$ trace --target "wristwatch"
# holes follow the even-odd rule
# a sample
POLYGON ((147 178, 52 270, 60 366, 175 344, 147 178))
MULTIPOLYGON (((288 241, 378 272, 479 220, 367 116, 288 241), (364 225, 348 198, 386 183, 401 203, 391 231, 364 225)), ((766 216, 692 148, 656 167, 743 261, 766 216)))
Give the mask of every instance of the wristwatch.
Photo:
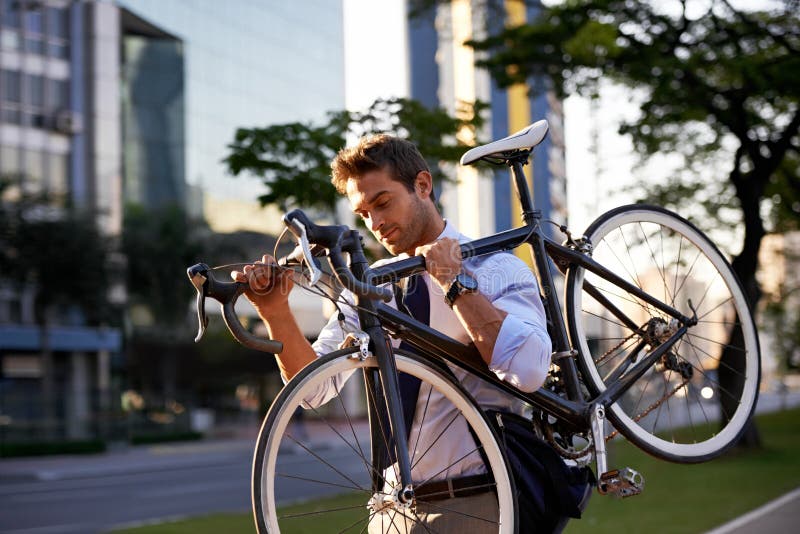
POLYGON ((477 281, 471 276, 461 271, 454 279, 445 295, 444 299, 448 306, 452 308, 456 299, 461 295, 467 293, 471 293, 477 291, 478 287, 477 281))

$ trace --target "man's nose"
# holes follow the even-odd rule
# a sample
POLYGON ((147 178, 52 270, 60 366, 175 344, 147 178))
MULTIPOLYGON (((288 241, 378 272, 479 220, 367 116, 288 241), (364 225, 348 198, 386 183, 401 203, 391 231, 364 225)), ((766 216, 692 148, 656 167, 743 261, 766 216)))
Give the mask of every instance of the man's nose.
POLYGON ((373 232, 377 232, 381 228, 383 224, 383 218, 372 214, 370 214, 369 223, 370 230, 373 232))

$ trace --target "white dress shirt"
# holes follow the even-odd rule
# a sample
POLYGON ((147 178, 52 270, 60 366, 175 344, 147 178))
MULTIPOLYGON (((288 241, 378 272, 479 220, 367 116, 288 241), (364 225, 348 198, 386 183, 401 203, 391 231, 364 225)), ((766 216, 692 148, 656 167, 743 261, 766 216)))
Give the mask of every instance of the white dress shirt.
MULTIPOLYGON (((532 392, 541 386, 549 369, 552 348, 537 282, 529 267, 517 257, 507 252, 465 259, 461 268, 478 281, 478 291, 496 307, 507 313, 496 341, 489 367, 499 378, 526 392, 532 392)), ((476 474, 486 470, 478 452, 469 453, 476 447, 462 416, 452 422, 454 405, 423 382, 419 393, 416 413, 409 437, 409 449, 412 456, 414 480, 436 480, 476 474)), ((453 310, 445 303, 443 290, 423 272, 423 279, 428 287, 430 303, 430 326, 465 344, 472 341, 453 310)), ((456 367, 450 366, 456 377, 483 408, 521 413, 524 403, 456 367)), ((345 316, 344 332, 335 313, 312 346, 319 356, 337 349, 348 331, 358 330, 357 312, 354 308, 339 304, 345 316)), ((313 406, 322 405, 333 397, 350 376, 338 376, 335 384, 326 385, 305 401, 313 406)), ((447 237, 464 242, 471 240, 458 232, 448 221, 444 230, 436 240, 447 237)), ((375 264, 381 265, 408 257, 404 254, 375 264)), ((346 290, 342 296, 351 304, 355 299, 346 290)), ((393 347, 397 347, 401 341, 393 339, 393 347)), ((394 479, 391 468, 386 478, 394 479)))

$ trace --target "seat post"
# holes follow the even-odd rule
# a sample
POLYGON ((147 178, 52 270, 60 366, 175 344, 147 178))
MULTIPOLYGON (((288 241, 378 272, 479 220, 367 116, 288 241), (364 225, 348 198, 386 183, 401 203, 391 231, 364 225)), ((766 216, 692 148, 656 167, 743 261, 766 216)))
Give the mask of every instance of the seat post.
POLYGON ((522 208, 523 221, 528 225, 532 224, 536 216, 526 177, 523 170, 523 165, 527 163, 528 155, 527 151, 523 157, 517 157, 511 160, 510 163, 514 177, 515 188, 522 208))

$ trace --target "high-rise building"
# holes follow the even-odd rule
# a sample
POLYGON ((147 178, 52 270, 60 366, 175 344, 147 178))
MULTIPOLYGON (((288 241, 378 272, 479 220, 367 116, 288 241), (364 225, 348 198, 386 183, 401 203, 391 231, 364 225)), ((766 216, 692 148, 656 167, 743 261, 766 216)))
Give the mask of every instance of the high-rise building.
MULTIPOLYGON (((526 8, 523 2, 490 2, 471 0, 453 0, 409 19, 408 43, 410 62, 410 96, 430 106, 442 106, 452 114, 457 113, 460 102, 473 102, 480 100, 489 104, 488 125, 478 136, 485 141, 503 138, 540 119, 547 119, 550 125, 549 135, 537 149, 531 167, 526 167, 535 204, 545 217, 566 223, 566 178, 564 162, 563 116, 560 102, 551 93, 531 91, 535 80, 528 84, 505 88, 499 88, 486 71, 474 66, 478 57, 473 49, 464 43, 471 39, 480 39, 493 31, 498 25, 523 23, 535 14, 535 7, 526 8)), ((444 185, 441 198, 447 216, 457 221, 460 230, 475 238, 522 224, 509 171, 481 172, 472 167, 454 169, 458 182, 444 185)))
POLYGON ((345 108, 343 9, 341 0, 319 0, 299 2, 269 2, 203 0, 181 1, 145 0, 119 0, 119 5, 182 40, 184 51, 185 174, 191 209, 202 212, 213 230, 228 232, 241 229, 278 232, 283 224, 275 209, 263 209, 253 200, 267 191, 258 179, 245 177, 231 178, 223 162, 238 128, 302 121, 312 122, 323 119, 326 112, 345 108))

